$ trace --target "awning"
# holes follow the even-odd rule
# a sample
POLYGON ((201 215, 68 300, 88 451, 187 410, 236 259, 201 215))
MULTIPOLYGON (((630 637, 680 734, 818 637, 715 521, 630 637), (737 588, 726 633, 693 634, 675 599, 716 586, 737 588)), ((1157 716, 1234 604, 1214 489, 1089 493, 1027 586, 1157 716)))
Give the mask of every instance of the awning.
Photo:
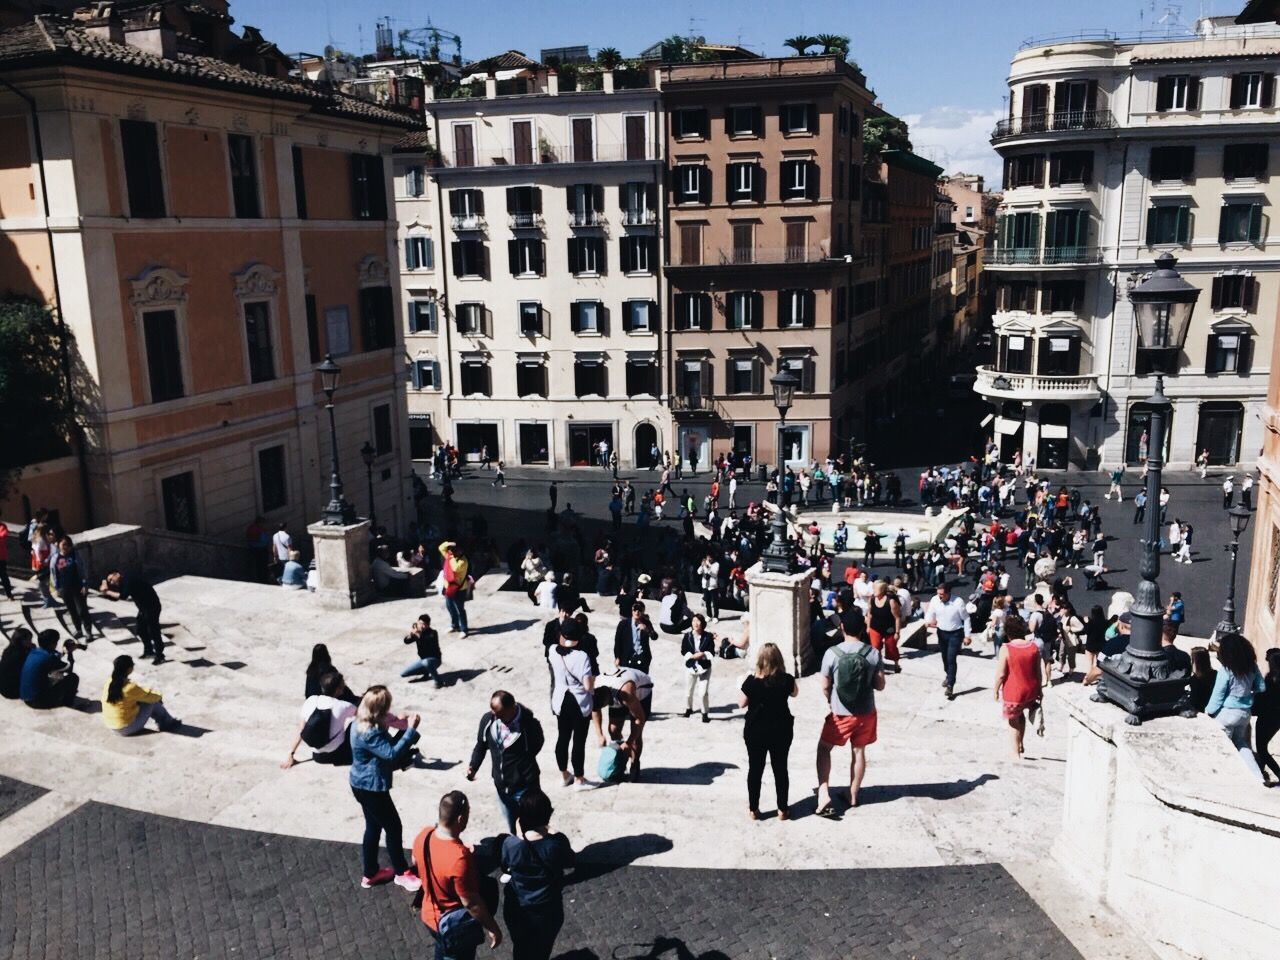
POLYGON ((996 429, 998 433, 1006 435, 1011 435, 1017 432, 1022 425, 1020 421, 1002 417, 996 417, 996 429))
POLYGON ((1041 438, 1050 439, 1066 439, 1069 435, 1069 429, 1066 425, 1046 424, 1040 424, 1040 434, 1041 438))
MULTIPOLYGON (((498 81, 508 80, 530 75, 527 67, 512 69, 498 70, 494 72, 495 76, 498 81)), ((476 82, 482 82, 487 79, 489 73, 483 73, 477 72, 464 77, 461 81, 462 84, 468 84, 476 82)))
POLYGON ((980 423, 980 427, 983 428, 987 427, 995 418, 994 414, 987 414, 980 423))

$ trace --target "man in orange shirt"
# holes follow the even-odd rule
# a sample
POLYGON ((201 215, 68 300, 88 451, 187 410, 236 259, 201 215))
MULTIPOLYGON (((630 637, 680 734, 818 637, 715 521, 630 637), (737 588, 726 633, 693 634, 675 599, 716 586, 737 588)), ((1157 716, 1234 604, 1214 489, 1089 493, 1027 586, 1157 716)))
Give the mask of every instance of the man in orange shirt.
POLYGON ((422 829, 413 844, 414 861, 422 884, 423 897, 420 916, 435 940, 435 960, 474 960, 477 948, 487 939, 492 950, 502 942, 502 935, 489 906, 481 896, 473 849, 459 838, 469 821, 469 805, 466 795, 459 791, 451 791, 442 797, 439 804, 437 825, 422 829))

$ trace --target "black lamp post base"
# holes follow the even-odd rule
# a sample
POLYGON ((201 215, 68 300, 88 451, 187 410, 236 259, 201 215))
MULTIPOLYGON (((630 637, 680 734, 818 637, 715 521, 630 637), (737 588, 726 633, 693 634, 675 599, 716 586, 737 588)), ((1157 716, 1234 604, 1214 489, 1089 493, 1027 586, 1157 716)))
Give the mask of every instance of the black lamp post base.
POLYGON ((1120 655, 1101 663, 1102 675, 1092 699, 1097 702, 1110 702, 1126 712, 1126 723, 1137 725, 1148 719, 1176 714, 1187 717, 1194 716, 1187 687, 1190 675, 1186 667, 1169 656, 1166 647, 1153 653, 1128 649, 1120 655))
POLYGON ((322 513, 321 522, 328 525, 352 526, 358 521, 354 505, 344 499, 340 500, 331 500, 322 513))

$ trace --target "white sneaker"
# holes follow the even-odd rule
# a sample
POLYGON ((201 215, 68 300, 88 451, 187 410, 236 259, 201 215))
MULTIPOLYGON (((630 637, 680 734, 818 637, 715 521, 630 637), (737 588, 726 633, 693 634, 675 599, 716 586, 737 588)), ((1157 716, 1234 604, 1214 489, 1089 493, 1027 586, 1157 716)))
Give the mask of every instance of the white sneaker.
POLYGON ((585 780, 574 785, 574 791, 588 791, 593 790, 599 785, 590 781, 585 780))
POLYGON ((417 892, 421 887, 421 880, 413 871, 408 871, 404 873, 396 875, 393 882, 397 885, 411 892, 417 892))

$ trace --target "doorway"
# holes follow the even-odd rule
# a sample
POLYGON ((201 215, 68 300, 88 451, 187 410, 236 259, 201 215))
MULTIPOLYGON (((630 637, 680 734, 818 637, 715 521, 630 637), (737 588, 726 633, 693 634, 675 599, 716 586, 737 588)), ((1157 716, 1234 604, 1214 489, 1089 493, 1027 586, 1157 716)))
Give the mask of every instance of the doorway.
POLYGON ((1000 437, 1000 460, 1005 463, 1012 463, 1016 455, 1022 451, 1024 435, 1025 410, 1020 403, 1011 401, 1003 404, 995 425, 1000 437))
POLYGON ((1040 468, 1057 470, 1066 469, 1068 461, 1070 410, 1066 404, 1044 404, 1039 412, 1039 441, 1037 455, 1037 464, 1040 468))
POLYGON ((610 452, 614 450, 612 426, 607 424, 574 424, 569 426, 569 453, 570 465, 577 467, 598 465, 599 457, 599 445, 602 440, 607 442, 610 452))
POLYGON ((641 423, 636 426, 634 433, 634 447, 633 462, 637 468, 653 468, 659 461, 662 453, 658 445, 658 436, 656 428, 651 423, 641 423))
POLYGON ((743 463, 748 457, 754 459, 754 428, 749 425, 734 425, 733 430, 733 452, 736 463, 743 463))
POLYGON ((549 450, 549 429, 547 424, 541 423, 519 423, 518 428, 519 456, 521 464, 528 465, 546 465, 550 463, 549 450))
POLYGON ((687 426, 679 427, 678 448, 683 468, 691 472, 696 472, 699 466, 704 466, 710 462, 710 432, 707 427, 687 426))
POLYGON ((1196 456, 1203 450, 1208 450, 1210 465, 1231 465, 1238 462, 1244 411, 1242 404, 1235 402, 1208 402, 1200 404, 1198 416, 1198 427, 1196 445, 1196 456))
POLYGON ((482 449, 486 447, 489 457, 495 461, 501 458, 501 454, 498 440, 499 436, 498 425, 494 423, 457 423, 456 428, 456 444, 462 460, 469 462, 480 462, 482 449))
MULTIPOLYGON (((1148 404, 1140 402, 1132 405, 1129 411, 1127 426, 1125 448, 1125 460, 1128 465, 1140 465, 1145 462, 1148 456, 1148 443, 1151 425, 1151 410, 1148 404)), ((1166 414, 1164 458, 1167 462, 1173 431, 1173 421, 1172 410, 1166 414)))
POLYGON ((783 425, 778 427, 777 436, 777 447, 779 464, 793 465, 806 465, 810 458, 810 429, 808 425, 783 425))

